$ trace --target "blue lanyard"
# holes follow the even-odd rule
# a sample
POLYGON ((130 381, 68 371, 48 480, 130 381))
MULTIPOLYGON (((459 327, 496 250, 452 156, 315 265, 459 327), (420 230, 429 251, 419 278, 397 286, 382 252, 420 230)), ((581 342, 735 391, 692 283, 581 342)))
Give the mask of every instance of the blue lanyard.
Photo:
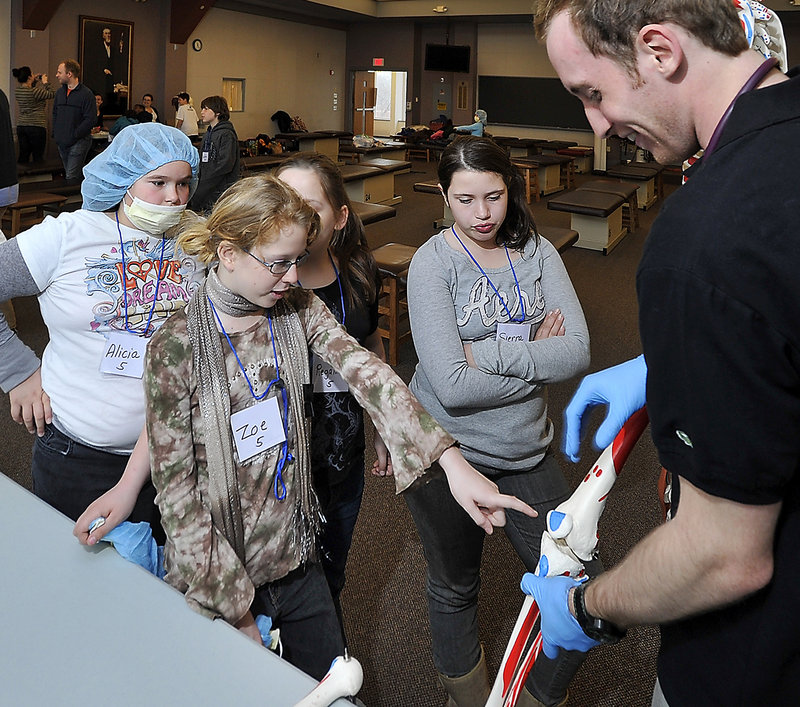
POLYGON ((519 302, 522 312, 520 319, 513 319, 507 305, 487 274, 470 252, 455 230, 454 226, 451 226, 452 233, 461 245, 467 254, 485 278, 495 293, 506 312, 509 322, 520 323, 524 323, 526 318, 525 308, 519 283, 507 247, 503 246, 514 278, 519 302))
POLYGON ((162 233, 162 239, 161 250, 156 280, 156 286, 151 308, 143 331, 140 332, 133 330, 129 327, 128 312, 127 287, 125 282, 126 278, 126 271, 124 247, 118 215, 115 211, 116 222, 120 240, 120 246, 122 262, 122 270, 121 283, 123 291, 123 296, 125 316, 125 322, 124 327, 127 332, 139 336, 147 336, 150 329, 151 322, 155 309, 159 290, 165 250, 166 239, 166 235, 162 233))
POLYGON ((267 316, 271 338, 272 347, 275 360, 276 378, 270 381, 265 391, 260 395, 256 395, 252 384, 234 347, 210 298, 208 298, 212 311, 235 357, 253 398, 257 401, 263 400, 276 383, 281 383, 280 389, 283 405, 282 422, 286 439, 281 445, 281 455, 278 462, 274 487, 275 496, 278 501, 282 501, 286 498, 287 490, 282 474, 286 463, 295 460, 288 450, 288 394, 280 379, 279 367, 271 316, 267 310, 267 316))

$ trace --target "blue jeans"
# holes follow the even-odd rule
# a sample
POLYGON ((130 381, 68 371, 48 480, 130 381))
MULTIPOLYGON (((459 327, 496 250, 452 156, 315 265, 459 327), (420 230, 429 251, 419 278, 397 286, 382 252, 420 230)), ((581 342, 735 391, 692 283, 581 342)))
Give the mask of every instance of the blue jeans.
POLYGON ((280 579, 257 588, 251 608, 252 615, 263 614, 271 618, 274 627, 279 628, 283 650, 283 658, 319 681, 326 674, 334 657, 343 654, 344 644, 336 614, 324 574, 319 564, 310 563, 296 569, 280 579))
MULTIPOLYGON (((480 587, 480 564, 485 534, 452 498, 445 476, 436 464, 428 474, 430 480, 403 493, 422 541, 427 567, 426 585, 432 640, 433 662, 439 672, 450 677, 464 676, 477 665, 480 655, 477 621, 478 592, 480 587)), ((539 513, 538 518, 530 518, 515 511, 506 511, 506 535, 528 571, 534 571, 538 563, 541 540, 547 512, 569 497, 570 489, 554 457, 548 453, 535 468, 521 472, 508 473, 475 465, 477 469, 495 481, 502 493, 514 495, 533 506, 539 513)), ((561 651, 556 661, 540 655, 526 683, 527 690, 546 705, 556 704, 563 699, 569 682, 585 658, 584 653, 561 651)), ((599 562, 587 563, 587 570, 592 577, 603 570, 599 562)))
POLYGON ((92 139, 90 135, 80 139, 70 146, 66 146, 58 145, 59 154, 65 169, 65 175, 67 182, 76 183, 82 179, 82 167, 85 165, 86 157, 92 145, 92 139))
MULTIPOLYGON (((89 504, 116 484, 120 479, 130 456, 110 453, 84 445, 68 436, 51 424, 46 426, 44 435, 35 439, 33 447, 32 464, 33 492, 40 498, 73 520, 77 520, 89 504)), ((149 480, 140 493, 133 510, 128 520, 132 522, 144 521, 150 523, 156 543, 164 545, 165 535, 161 526, 159 510, 155 503, 155 488, 149 480)))

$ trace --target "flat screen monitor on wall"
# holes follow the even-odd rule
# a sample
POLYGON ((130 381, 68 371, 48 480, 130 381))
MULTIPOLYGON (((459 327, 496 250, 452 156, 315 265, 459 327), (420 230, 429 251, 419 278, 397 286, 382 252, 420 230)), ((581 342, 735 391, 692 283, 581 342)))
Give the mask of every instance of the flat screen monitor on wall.
POLYGON ((432 71, 455 72, 468 73, 470 66, 470 46, 466 45, 445 45, 427 44, 425 54, 425 70, 432 71))

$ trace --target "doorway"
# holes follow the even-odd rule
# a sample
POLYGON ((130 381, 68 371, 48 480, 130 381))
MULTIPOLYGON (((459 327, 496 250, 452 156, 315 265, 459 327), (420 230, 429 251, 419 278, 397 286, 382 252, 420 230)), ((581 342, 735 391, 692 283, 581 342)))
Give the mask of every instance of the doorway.
POLYGON ((355 135, 362 134, 373 136, 391 136, 399 132, 406 124, 407 105, 406 101, 407 85, 407 71, 354 71, 353 114, 353 131, 355 135))

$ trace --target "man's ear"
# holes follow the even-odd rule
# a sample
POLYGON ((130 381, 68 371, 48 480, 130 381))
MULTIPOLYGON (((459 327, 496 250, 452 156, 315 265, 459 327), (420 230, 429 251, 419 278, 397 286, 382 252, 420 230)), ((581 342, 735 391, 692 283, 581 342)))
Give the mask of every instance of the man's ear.
POLYGON ((681 70, 685 57, 680 37, 671 26, 660 24, 650 24, 641 28, 637 37, 637 53, 640 72, 649 69, 661 75, 665 78, 671 78, 681 70))

